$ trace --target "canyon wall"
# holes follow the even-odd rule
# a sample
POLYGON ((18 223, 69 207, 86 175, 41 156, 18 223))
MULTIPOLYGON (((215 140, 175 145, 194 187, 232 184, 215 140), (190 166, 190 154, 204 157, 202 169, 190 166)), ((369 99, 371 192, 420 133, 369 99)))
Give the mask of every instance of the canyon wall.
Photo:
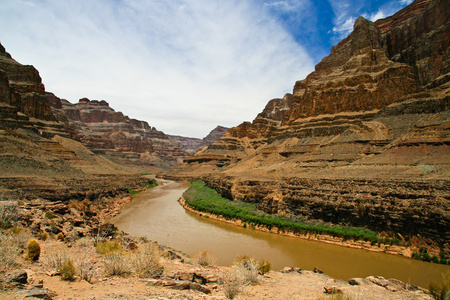
POLYGON ((252 123, 246 122, 229 130, 223 137, 204 150, 191 157, 167 176, 187 178, 201 178, 227 198, 259 203, 259 208, 269 213, 293 214, 317 222, 326 222, 367 227, 391 236, 399 235, 404 239, 421 238, 437 245, 446 256, 450 256, 450 184, 450 120, 449 116, 450 90, 450 22, 449 18, 450 2, 441 0, 418 0, 389 18, 371 22, 361 17, 356 20, 353 32, 331 49, 330 55, 322 59, 313 72, 304 79, 295 83, 292 94, 269 102, 264 110, 252 123))

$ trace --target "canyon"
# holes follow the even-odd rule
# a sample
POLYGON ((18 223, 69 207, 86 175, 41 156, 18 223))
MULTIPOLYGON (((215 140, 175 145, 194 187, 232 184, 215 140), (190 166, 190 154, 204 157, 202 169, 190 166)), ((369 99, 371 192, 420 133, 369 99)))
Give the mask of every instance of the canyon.
POLYGON ((299 216, 313 222, 366 227, 377 231, 386 236, 396 237, 413 244, 413 249, 426 246, 433 254, 450 257, 450 211, 449 152, 450 46, 449 1, 417 1, 390 17, 372 22, 361 17, 356 20, 352 33, 332 48, 329 56, 325 57, 305 79, 295 83, 292 94, 269 101, 266 107, 254 120, 230 129, 224 136, 171 171, 163 175, 169 178, 201 179, 228 199, 258 203, 258 208, 265 212, 299 216))

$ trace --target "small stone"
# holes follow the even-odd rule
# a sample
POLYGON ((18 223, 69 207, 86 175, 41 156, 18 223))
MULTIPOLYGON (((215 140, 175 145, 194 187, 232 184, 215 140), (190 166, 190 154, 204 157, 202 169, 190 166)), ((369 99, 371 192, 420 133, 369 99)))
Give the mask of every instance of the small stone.
POLYGON ((289 273, 294 272, 294 268, 290 267, 285 267, 279 272, 284 273, 289 273))
POLYGON ((324 289, 324 293, 329 294, 335 294, 342 293, 342 289, 339 288, 335 286, 326 287, 325 285, 324 289))
POLYGON ((313 269, 314 273, 323 274, 324 272, 316 267, 314 267, 314 271, 313 269))
POLYGON ((23 270, 15 270, 8 272, 4 277, 4 281, 8 283, 14 282, 18 283, 25 284, 27 283, 28 277, 27 272, 23 270))

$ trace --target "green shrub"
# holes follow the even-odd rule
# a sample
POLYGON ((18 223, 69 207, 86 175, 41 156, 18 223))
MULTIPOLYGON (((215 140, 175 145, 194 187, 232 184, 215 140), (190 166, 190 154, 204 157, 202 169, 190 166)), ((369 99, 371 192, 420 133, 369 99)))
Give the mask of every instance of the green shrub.
POLYGON ((34 239, 31 239, 28 244, 27 247, 27 258, 34 261, 37 261, 39 258, 41 250, 39 243, 34 239))
POLYGON ((121 244, 116 240, 112 240, 112 241, 101 242, 97 243, 96 248, 96 250, 99 254, 104 255, 105 255, 112 252, 119 252, 123 251, 123 248, 121 244))
POLYGON ((402 242, 397 239, 385 238, 381 238, 374 232, 368 229, 343 226, 333 226, 322 224, 309 224, 304 222, 296 216, 274 215, 266 214, 257 210, 257 203, 250 203, 239 201, 232 201, 222 197, 213 189, 207 187, 203 181, 192 181, 190 187, 183 195, 188 205, 199 212, 207 212, 218 215, 231 220, 239 219, 246 224, 246 227, 254 228, 258 226, 265 226, 268 228, 277 227, 279 231, 284 232, 287 230, 297 233, 304 233, 309 232, 326 234, 347 239, 352 238, 358 240, 364 240, 369 241, 373 244, 382 243, 386 243, 397 244, 402 242))
POLYGON ((258 269, 260 274, 263 275, 267 273, 271 270, 271 263, 269 261, 265 260, 261 260, 260 262, 259 260, 259 267, 258 269))
POLYGON ((52 219, 55 217, 53 213, 50 211, 45 212, 45 216, 44 214, 45 218, 46 218, 51 220, 52 219))
POLYGON ((77 273, 77 271, 72 261, 73 260, 67 260, 58 270, 63 280, 72 281, 74 280, 77 273))
POLYGON ((446 271, 448 272, 442 274, 442 279, 438 282, 434 282, 429 285, 429 291, 431 295, 434 299, 441 300, 449 300, 450 298, 450 271, 446 271))

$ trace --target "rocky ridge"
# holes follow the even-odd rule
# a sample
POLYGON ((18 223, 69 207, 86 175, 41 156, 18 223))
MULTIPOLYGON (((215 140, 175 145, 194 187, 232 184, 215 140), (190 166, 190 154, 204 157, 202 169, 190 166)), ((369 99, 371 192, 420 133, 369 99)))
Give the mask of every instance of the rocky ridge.
POLYGON ((174 141, 181 145, 183 149, 191 155, 196 153, 203 148, 207 147, 223 136, 229 129, 228 127, 218 126, 210 132, 207 136, 202 139, 185 137, 180 136, 168 135, 169 138, 174 141))
POLYGON ((402 239, 420 241, 417 246, 429 247, 434 254, 450 257, 449 232, 441 229, 450 227, 449 170, 449 124, 450 76, 449 72, 450 26, 448 1, 417 0, 393 16, 373 23, 361 17, 356 21, 353 32, 331 49, 331 53, 318 64, 314 72, 295 84, 290 100, 271 101, 252 123, 246 122, 229 130, 223 137, 204 150, 191 157, 167 176, 174 178, 201 178, 227 198, 259 203, 259 208, 269 213, 295 214, 313 220, 356 226, 365 226, 391 236, 399 233, 402 239))

